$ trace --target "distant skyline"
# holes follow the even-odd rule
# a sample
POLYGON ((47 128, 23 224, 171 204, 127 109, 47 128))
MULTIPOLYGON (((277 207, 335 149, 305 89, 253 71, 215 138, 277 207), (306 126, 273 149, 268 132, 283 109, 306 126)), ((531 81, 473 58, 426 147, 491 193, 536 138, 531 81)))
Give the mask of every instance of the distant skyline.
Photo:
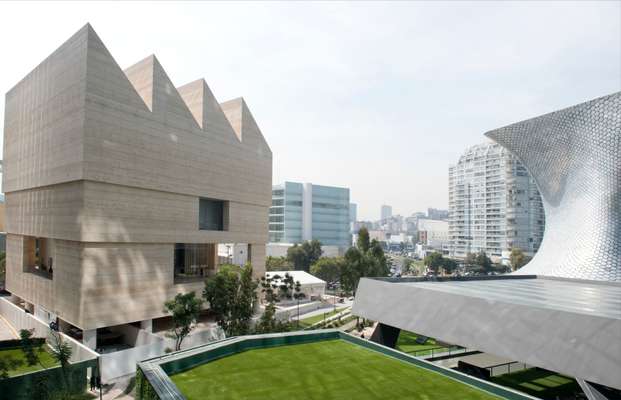
POLYGON ((203 76, 220 102, 243 95, 274 153, 273 182, 294 181, 351 188, 351 202, 358 204, 358 220, 379 220, 381 204, 393 205, 393 214, 406 215, 429 208, 448 208, 448 168, 470 146, 486 141, 483 134, 490 130, 621 90, 621 2, 483 2, 313 3, 37 3, 0 3, 0 27, 3 61, 0 77, 0 118, 4 121, 4 94, 83 25, 90 22, 123 69, 154 52, 177 87, 203 76))

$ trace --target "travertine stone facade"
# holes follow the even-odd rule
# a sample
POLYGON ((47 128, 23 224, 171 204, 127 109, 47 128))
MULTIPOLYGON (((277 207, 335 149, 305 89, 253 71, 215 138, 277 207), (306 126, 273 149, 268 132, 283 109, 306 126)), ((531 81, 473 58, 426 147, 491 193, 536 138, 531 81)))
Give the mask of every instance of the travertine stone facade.
POLYGON ((163 302, 178 292, 202 289, 202 283, 175 284, 173 265, 174 243, 248 243, 251 247, 251 260, 257 276, 263 275, 271 190, 272 158, 271 151, 246 104, 242 98, 219 104, 203 79, 175 88, 155 56, 150 56, 123 71, 117 64, 90 25, 86 25, 6 94, 3 186, 6 194, 7 266, 7 290, 27 301, 58 314, 63 319, 83 329, 89 329, 143 320, 162 316, 163 302), (199 202, 201 198, 221 200, 226 203, 225 230, 199 230, 199 202), (32 254, 33 238, 43 238, 52 244, 53 278, 29 272, 27 256, 32 254))

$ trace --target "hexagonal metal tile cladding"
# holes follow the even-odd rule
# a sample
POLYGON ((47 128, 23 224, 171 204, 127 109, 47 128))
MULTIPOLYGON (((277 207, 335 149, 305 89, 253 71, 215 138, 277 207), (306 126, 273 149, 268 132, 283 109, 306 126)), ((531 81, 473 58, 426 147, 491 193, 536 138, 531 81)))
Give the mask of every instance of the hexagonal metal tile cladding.
POLYGON ((514 273, 608 281, 621 281, 621 94, 619 92, 568 108, 491 131, 485 134, 508 149, 520 159, 536 181, 543 199, 546 218, 546 226, 542 245, 530 263, 514 273))

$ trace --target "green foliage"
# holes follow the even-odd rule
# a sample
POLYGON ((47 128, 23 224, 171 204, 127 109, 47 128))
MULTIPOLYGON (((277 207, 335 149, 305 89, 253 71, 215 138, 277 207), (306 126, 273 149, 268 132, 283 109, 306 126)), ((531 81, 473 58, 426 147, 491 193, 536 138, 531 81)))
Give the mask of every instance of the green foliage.
POLYGON ((365 227, 363 227, 359 229, 358 234, 357 245, 358 249, 362 251, 363 252, 367 252, 370 246, 370 242, 368 229, 365 227))
POLYGON ((404 274, 408 274, 417 275, 424 269, 424 264, 422 261, 418 260, 414 260, 409 258, 405 258, 402 269, 402 273, 404 274))
POLYGON ((360 279, 363 277, 384 277, 389 275, 389 269, 387 261, 380 243, 374 239, 367 245, 364 243, 359 243, 359 247, 350 247, 345 254, 344 258, 344 262, 340 269, 341 273, 340 280, 342 289, 346 291, 355 293, 360 279), (364 247, 368 250, 363 251, 364 247))
POLYGON ((466 266, 471 268, 473 267, 477 267, 477 255, 474 253, 467 253, 464 262, 466 266))
POLYGON ((293 297, 298 301, 305 296, 301 291, 301 286, 299 281, 294 283, 292 278, 288 273, 283 277, 275 275, 267 278, 263 276, 260 281, 261 291, 266 301, 266 305, 264 311, 255 327, 255 333, 267 333, 286 332, 292 329, 290 321, 281 321, 276 318, 276 308, 275 303, 280 300, 280 294, 287 295, 290 291, 293 297))
POLYGON ((437 252, 433 252, 425 257, 423 261, 426 266, 433 271, 436 276, 441 268, 446 274, 450 274, 454 272, 458 267, 457 262, 449 258, 445 258, 441 253, 437 252))
POLYGON ((191 332, 197 322, 201 310, 202 302, 201 298, 197 298, 195 292, 190 292, 184 294, 180 293, 176 295, 174 299, 165 302, 164 306, 165 310, 164 311, 171 314, 173 322, 172 332, 176 340, 175 349, 180 350, 183 339, 191 332))
POLYGON ((256 300, 256 294, 257 284, 253 279, 253 271, 252 266, 248 265, 241 270, 239 281, 239 285, 235 293, 230 325, 230 335, 243 335, 249 333, 250 325, 256 300))
POLYGON ((6 355, 0 356, 0 380, 5 379, 9 377, 9 372, 20 367, 24 363, 23 360, 6 355))
POLYGON ((229 266, 222 266, 218 272, 214 277, 207 279, 203 293, 203 297, 208 302, 218 324, 225 332, 227 336, 233 336, 249 334, 250 324, 256 299, 256 293, 257 283, 253 281, 252 274, 252 267, 248 264, 238 272, 229 266))
POLYGON ((49 339, 50 337, 50 345, 52 349, 52 357, 60 364, 63 383, 63 390, 60 391, 61 395, 61 398, 68 398, 72 388, 69 370, 69 363, 72 353, 71 346, 66 342, 62 340, 60 333, 50 330, 49 339))
POLYGON ((343 257, 322 257, 315 263, 311 266, 310 271, 311 274, 327 282, 334 282, 339 280, 341 273, 341 269, 344 263, 343 257))
POLYGON ((437 252, 432 252, 434 253, 429 254, 425 257, 423 261, 426 266, 431 270, 432 270, 434 274, 438 274, 439 270, 443 265, 444 263, 444 259, 441 253, 437 252))
POLYGON ((493 264, 491 260, 486 254, 484 251, 480 251, 477 255, 476 258, 476 262, 479 267, 485 272, 490 272, 493 268, 493 264))
POLYGON ((268 333, 287 332, 292 330, 291 322, 285 321, 281 321, 276 318, 276 308, 274 303, 268 303, 266 306, 264 311, 255 327, 255 333, 259 334, 268 333))
POLYGON ((525 255, 523 251, 519 248, 512 248, 510 255, 510 264, 513 271, 517 270, 528 263, 532 258, 526 255, 525 255))
POLYGON ((445 274, 451 274, 455 271, 456 271, 458 267, 458 263, 454 260, 449 258, 444 258, 442 266, 442 270, 443 269, 445 274))
POLYGON ((311 241, 306 241, 300 245, 296 244, 287 250, 287 261, 292 265, 294 270, 303 270, 307 272, 309 271, 311 265, 315 263, 322 255, 321 244, 318 240, 313 240, 311 241))
POLYGON ((266 259, 266 271, 270 272, 271 271, 284 271, 293 270, 292 264, 288 261, 286 257, 278 257, 268 256, 266 259))
POLYGON ((31 366, 38 364, 45 368, 41 363, 39 356, 39 354, 42 350, 43 342, 38 341, 38 342, 33 341, 33 330, 21 329, 19 333, 20 337, 20 346, 27 364, 31 366))
POLYGON ((159 397, 149 382, 144 375, 144 374, 140 368, 137 368, 136 375, 136 389, 135 394, 137 400, 159 400, 159 397))

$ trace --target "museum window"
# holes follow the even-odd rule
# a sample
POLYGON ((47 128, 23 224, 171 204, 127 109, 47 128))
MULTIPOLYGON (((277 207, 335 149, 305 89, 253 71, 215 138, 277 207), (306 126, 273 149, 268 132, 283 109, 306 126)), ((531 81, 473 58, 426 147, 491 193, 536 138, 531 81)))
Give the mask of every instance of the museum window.
POLYGON ((199 230, 222 231, 227 230, 228 224, 228 202, 220 200, 200 198, 199 201, 199 230))
POLYGON ((174 248, 173 266, 174 268, 174 284, 188 282, 201 281, 215 272, 217 261, 217 244, 209 243, 175 243, 174 248))
POLYGON ((33 273, 52 280, 53 274, 53 254, 54 244, 52 239, 36 237, 26 237, 24 243, 24 272, 33 273))

